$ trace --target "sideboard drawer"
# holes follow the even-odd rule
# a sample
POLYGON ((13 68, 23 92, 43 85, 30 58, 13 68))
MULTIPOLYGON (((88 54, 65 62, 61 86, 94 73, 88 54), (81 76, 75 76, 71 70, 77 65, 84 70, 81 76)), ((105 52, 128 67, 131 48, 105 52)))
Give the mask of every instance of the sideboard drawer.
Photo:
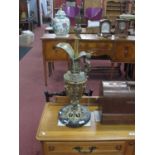
POLYGON ((46 155, 77 155, 84 154, 101 155, 123 155, 125 150, 125 142, 123 141, 109 141, 107 142, 44 142, 43 145, 44 150, 45 154, 46 155))
POLYGON ((93 56, 108 55, 110 55, 110 57, 113 53, 113 43, 111 42, 96 41, 92 42, 91 40, 91 42, 87 41, 81 41, 79 45, 79 50, 82 51, 91 52, 93 56))
MULTIPOLYGON (((49 61, 51 60, 55 61, 60 60, 68 60, 68 56, 66 52, 63 52, 65 51, 59 48, 56 48, 56 45, 61 42, 65 42, 62 40, 63 41, 59 40, 51 40, 44 42, 43 40, 43 53, 45 60, 49 61)), ((68 41, 68 43, 70 43, 73 47, 73 43, 72 41, 68 41)))
POLYGON ((114 61, 120 62, 133 63, 135 62, 135 51, 134 53, 135 49, 135 44, 132 42, 123 42, 119 41, 121 42, 115 44, 114 57, 114 61))
POLYGON ((87 41, 88 42, 81 41, 80 43, 80 47, 78 48, 82 49, 86 49, 84 50, 90 49, 88 50, 93 50, 93 48, 97 49, 95 48, 106 50, 111 50, 113 46, 113 43, 111 42, 105 42, 101 41, 103 42, 96 41, 98 42, 93 41, 95 42, 91 42, 87 41))

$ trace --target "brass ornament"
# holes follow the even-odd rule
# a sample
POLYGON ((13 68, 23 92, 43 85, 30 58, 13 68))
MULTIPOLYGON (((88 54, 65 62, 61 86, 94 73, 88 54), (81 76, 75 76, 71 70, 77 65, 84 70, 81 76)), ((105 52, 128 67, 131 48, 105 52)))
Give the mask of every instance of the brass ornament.
POLYGON ((64 75, 65 89, 67 96, 69 96, 70 100, 70 103, 66 106, 65 106, 59 111, 58 118, 60 121, 62 123, 69 127, 79 127, 84 125, 89 122, 90 118, 91 118, 91 114, 87 108, 87 107, 80 105, 80 102, 79 102, 84 92, 86 87, 87 77, 87 73, 90 69, 90 64, 89 57, 90 59, 90 54, 83 51, 79 53, 78 52, 78 40, 75 41, 75 45, 76 53, 73 49, 68 43, 60 43, 55 47, 63 49, 69 56, 71 60, 71 69, 67 71, 64 75), (84 57, 85 67, 83 71, 82 71, 80 67, 80 58, 84 57))

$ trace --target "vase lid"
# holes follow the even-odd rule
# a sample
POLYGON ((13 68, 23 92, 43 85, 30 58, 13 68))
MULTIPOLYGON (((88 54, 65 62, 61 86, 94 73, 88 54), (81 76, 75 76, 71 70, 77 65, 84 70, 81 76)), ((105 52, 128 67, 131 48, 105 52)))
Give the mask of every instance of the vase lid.
POLYGON ((61 9, 59 9, 56 14, 56 16, 61 17, 67 16, 66 15, 66 13, 61 9))

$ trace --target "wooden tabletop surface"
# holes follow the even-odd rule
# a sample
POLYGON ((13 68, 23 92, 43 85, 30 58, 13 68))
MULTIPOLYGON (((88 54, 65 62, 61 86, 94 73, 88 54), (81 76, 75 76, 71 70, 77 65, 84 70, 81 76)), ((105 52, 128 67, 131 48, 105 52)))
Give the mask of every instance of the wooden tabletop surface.
POLYGON ((95 40, 93 41, 98 40, 102 40, 104 41, 109 40, 128 41, 135 41, 135 36, 129 36, 126 38, 119 38, 114 35, 111 36, 107 38, 102 37, 97 34, 80 34, 78 38, 75 34, 69 34, 66 36, 57 36, 53 33, 46 33, 40 38, 43 40, 48 40, 53 39, 58 40, 62 39, 67 40, 72 40, 76 39, 85 40, 95 40))
MULTIPOLYGON (((135 136, 134 135, 134 125, 104 125, 99 122, 96 122, 95 119, 94 115, 92 115, 91 120, 91 125, 89 126, 85 126, 77 128, 69 128, 65 126, 58 126, 58 111, 63 107, 61 106, 56 106, 51 103, 46 103, 42 114, 36 137, 37 140, 44 141, 50 140, 51 141, 82 141, 93 141, 112 140, 133 140, 135 136)), ((96 106, 89 106, 89 108, 91 112, 98 109, 98 107, 96 106)))

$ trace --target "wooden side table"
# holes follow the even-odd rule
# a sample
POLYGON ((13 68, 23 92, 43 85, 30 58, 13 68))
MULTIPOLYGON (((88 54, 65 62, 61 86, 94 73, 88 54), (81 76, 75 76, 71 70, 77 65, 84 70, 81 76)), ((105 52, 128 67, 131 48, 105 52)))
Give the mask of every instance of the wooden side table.
MULTIPOLYGON (((89 126, 85 126, 78 128, 69 128, 65 126, 58 126, 58 112, 59 110, 62 106, 55 104, 47 103, 44 108, 38 129, 36 136, 36 139, 42 143, 42 146, 44 155, 77 155, 86 154, 91 155, 89 154, 98 155, 134 155, 134 125, 103 125, 98 122, 95 121, 95 118, 93 114, 91 120, 91 125, 89 126)), ((99 108, 96 106, 91 106, 88 108, 92 111, 96 110, 99 108)))
POLYGON ((33 23, 33 18, 26 18, 28 19, 20 20, 19 23, 19 27, 23 30, 29 30, 33 31, 33 26, 34 28, 33 23))

